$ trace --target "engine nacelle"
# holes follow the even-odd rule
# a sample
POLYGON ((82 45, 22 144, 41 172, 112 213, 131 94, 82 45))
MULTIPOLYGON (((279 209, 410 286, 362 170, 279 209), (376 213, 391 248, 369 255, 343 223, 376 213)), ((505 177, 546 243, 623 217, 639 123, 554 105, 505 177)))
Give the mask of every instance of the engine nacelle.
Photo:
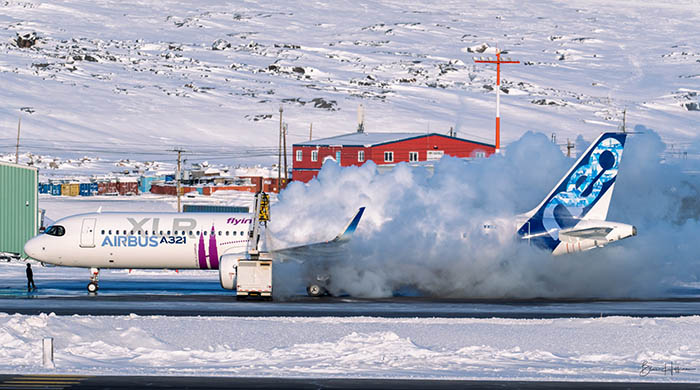
POLYGON ((236 290, 236 275, 237 271, 238 257, 233 255, 224 255, 220 257, 219 267, 220 281, 222 288, 230 290, 236 290))
POLYGON ((586 251, 598 247, 602 247, 606 242, 600 242, 596 240, 590 239, 584 239, 582 240, 574 241, 570 242, 564 241, 560 242, 553 252, 554 255, 566 254, 570 253, 586 251))

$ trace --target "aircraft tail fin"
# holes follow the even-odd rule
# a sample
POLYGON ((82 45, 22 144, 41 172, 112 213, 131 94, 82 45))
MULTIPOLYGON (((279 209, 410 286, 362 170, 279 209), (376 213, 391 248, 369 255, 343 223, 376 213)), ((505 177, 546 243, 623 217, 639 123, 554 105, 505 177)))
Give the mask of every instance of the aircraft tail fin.
POLYGON ((555 249, 559 242, 559 231, 575 226, 580 220, 605 220, 607 215, 626 139, 627 133, 609 132, 600 135, 589 147, 540 204, 525 215, 527 221, 518 230, 519 236, 533 240, 538 246, 555 249))

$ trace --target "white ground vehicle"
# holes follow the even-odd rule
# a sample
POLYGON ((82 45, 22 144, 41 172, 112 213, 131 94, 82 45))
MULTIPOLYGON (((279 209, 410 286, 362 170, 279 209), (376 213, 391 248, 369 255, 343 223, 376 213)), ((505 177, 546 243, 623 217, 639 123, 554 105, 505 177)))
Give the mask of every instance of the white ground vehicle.
POLYGON ((236 288, 237 298, 251 297, 272 298, 272 259, 260 258, 256 260, 248 260, 242 259, 238 260, 236 288))

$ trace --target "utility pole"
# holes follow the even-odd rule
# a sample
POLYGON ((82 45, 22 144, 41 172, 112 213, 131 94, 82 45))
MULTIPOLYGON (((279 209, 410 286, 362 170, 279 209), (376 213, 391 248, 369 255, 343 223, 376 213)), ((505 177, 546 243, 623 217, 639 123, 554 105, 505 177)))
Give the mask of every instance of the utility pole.
POLYGON ((552 133, 551 136, 551 142, 555 144, 556 144, 556 133, 552 133))
POLYGON ((17 131, 16 151, 16 164, 19 164, 19 149, 20 135, 21 121, 21 117, 19 117, 17 131))
POLYGON ((313 140, 312 139, 312 135, 313 123, 310 123, 309 141, 313 140))
POLYGON ((496 123, 495 146, 495 152, 498 153, 500 152, 500 65, 508 63, 520 63, 520 61, 514 61, 509 58, 502 60, 501 57, 501 53, 499 49, 496 49, 496 59, 489 57, 484 58, 474 59, 475 63, 495 63, 497 66, 496 91, 496 123))
POLYGON ((365 128, 364 127, 364 108, 363 104, 360 104, 358 108, 358 117, 357 121, 358 121, 357 133, 364 133, 365 128))
MULTIPOLYGON (((288 181, 288 175, 287 156, 286 141, 288 129, 288 125, 285 123, 283 127, 283 143, 284 165, 284 182, 285 186, 287 185, 288 181)), ((281 192, 281 187, 280 190, 281 192)))
POLYGON ((622 129, 622 132, 625 133, 626 133, 626 107, 623 111, 622 129))
POLYGON ((281 151, 282 145, 282 137, 283 125, 282 120, 283 108, 280 104, 279 111, 279 129, 278 152, 278 163, 277 167, 278 169, 277 188, 278 192, 280 191, 281 177, 281 163, 282 163, 281 159, 282 149, 281 151))
POLYGON ((567 146, 566 144, 567 152, 567 157, 571 157, 571 151, 574 147, 575 146, 567 137, 567 146))
POLYGON ((177 152, 177 163, 176 180, 177 202, 177 213, 181 212, 181 193, 182 195, 181 186, 181 178, 182 174, 181 169, 181 155, 185 150, 180 148, 176 148, 171 151, 177 152))

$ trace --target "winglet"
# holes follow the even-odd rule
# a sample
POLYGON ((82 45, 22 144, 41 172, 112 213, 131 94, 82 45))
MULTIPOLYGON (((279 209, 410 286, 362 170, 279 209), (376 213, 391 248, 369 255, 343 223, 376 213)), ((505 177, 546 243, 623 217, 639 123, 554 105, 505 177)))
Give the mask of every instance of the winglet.
POLYGON ((365 207, 361 207, 347 226, 343 232, 339 235, 335 237, 334 241, 345 241, 349 240, 355 231, 364 212, 365 207))

